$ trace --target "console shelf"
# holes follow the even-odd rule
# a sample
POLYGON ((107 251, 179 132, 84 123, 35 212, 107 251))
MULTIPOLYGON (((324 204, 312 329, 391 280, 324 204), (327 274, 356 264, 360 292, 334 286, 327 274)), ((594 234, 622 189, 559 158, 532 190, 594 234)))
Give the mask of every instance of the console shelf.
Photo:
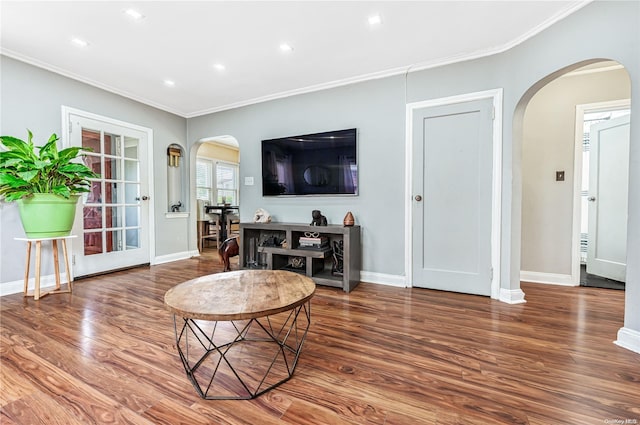
POLYGON ((348 227, 335 225, 323 226, 313 226, 297 223, 240 223, 240 268, 251 268, 282 269, 304 274, 312 278, 317 284, 342 288, 345 292, 349 292, 356 287, 360 280, 361 249, 360 244, 360 226, 352 226, 348 227), (328 241, 328 245, 320 249, 299 247, 299 239, 309 233, 318 233, 328 241), (335 249, 340 244, 342 248, 342 258, 333 254, 335 249), (285 244, 279 245, 284 240, 285 244))

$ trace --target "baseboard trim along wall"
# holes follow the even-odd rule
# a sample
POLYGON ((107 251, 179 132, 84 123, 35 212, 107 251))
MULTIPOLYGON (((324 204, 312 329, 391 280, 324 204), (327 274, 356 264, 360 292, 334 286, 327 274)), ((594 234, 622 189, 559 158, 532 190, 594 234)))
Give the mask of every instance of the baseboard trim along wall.
POLYGON ((640 354, 640 332, 627 328, 623 327, 619 329, 617 336, 617 340, 613 343, 621 347, 632 351, 640 354))
POLYGON ((504 302, 510 304, 517 304, 526 303, 525 296, 524 292, 520 289, 512 289, 500 288, 499 301, 504 302))
POLYGON ((176 261, 190 258, 194 256, 198 256, 201 254, 196 250, 194 251, 188 251, 171 254, 160 256, 156 256, 151 264, 156 265, 176 261))
POLYGON ((579 286, 579 284, 574 283, 572 275, 560 274, 526 271, 520 271, 520 280, 526 282, 548 284, 560 285, 565 286, 579 286))
MULTIPOLYGON (((24 284, 24 280, 13 281, 0 284, 0 296, 10 295, 23 292, 24 284)), ((40 277, 40 287, 41 291, 47 291, 54 288, 56 283, 54 274, 49 275, 44 275, 40 277)), ((67 280, 67 276, 66 272, 61 272, 60 277, 61 284, 66 284, 67 280)), ((33 290, 35 286, 35 278, 33 277, 29 279, 29 290, 33 290)))
POLYGON ((360 281, 363 282, 399 287, 408 287, 405 276, 386 274, 373 272, 361 271, 360 274, 360 281))

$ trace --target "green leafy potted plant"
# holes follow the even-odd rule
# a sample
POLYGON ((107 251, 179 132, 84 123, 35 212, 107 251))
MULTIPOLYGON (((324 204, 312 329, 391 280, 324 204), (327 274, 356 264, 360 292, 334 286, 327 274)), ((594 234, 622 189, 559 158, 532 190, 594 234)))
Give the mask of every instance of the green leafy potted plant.
POLYGON ((72 228, 79 194, 89 191, 90 183, 89 179, 99 177, 88 166, 74 161, 82 155, 83 147, 70 147, 58 151, 57 145, 58 137, 54 132, 44 146, 34 146, 32 133, 28 129, 28 142, 9 136, 0 136, 0 145, 5 149, 0 152, 0 198, 7 202, 17 202, 22 223, 27 237, 38 238, 68 236, 72 228))

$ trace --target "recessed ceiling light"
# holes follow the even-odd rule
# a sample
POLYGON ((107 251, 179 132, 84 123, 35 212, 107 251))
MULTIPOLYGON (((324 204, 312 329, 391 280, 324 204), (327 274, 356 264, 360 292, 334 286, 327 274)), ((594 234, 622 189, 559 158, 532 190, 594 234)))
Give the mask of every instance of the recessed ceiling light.
POLYGON ((125 14, 134 20, 138 21, 143 19, 145 17, 141 13, 133 9, 126 9, 124 12, 125 14))
POLYGON ((382 23, 382 20, 380 15, 376 14, 377 15, 373 15, 368 18, 369 25, 373 26, 378 25, 382 23))
POLYGON ((82 47, 87 47, 89 43, 86 41, 82 39, 78 38, 74 38, 70 41, 77 46, 82 47))
POLYGON ((169 87, 173 87, 175 86, 175 82, 171 80, 166 79, 166 80, 163 81, 164 85, 169 87))
POLYGON ((224 71, 226 68, 223 64, 217 63, 213 65, 214 68, 220 71, 224 71))
POLYGON ((293 47, 286 43, 282 43, 280 46, 280 50, 284 52, 291 52, 293 49, 293 47))

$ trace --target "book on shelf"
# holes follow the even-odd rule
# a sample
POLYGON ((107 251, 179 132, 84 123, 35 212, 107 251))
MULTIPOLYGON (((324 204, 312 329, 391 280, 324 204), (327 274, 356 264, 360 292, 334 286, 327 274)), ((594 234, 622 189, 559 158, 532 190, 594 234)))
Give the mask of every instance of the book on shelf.
POLYGON ((321 237, 301 237, 299 238, 299 242, 300 244, 304 243, 317 244, 322 244, 327 243, 328 245, 328 238, 324 236, 319 236, 321 237))

